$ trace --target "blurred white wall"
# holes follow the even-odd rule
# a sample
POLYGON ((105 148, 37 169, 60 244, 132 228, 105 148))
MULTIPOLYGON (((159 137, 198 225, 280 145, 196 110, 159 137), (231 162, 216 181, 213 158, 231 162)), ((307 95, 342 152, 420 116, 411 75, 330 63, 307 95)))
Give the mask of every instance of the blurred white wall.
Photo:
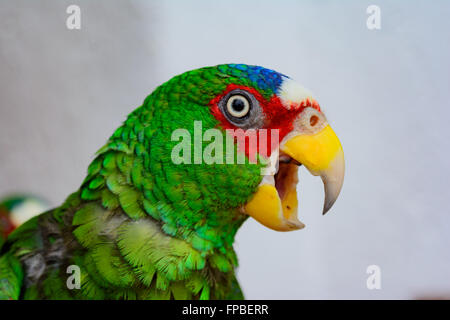
POLYGON ((0 0, 0 195, 15 191, 28 191, 47 197, 56 205, 78 187, 95 152, 115 129, 155 86, 184 71, 202 66, 233 62, 261 65, 284 73, 298 80, 313 91, 344 146, 347 169, 343 191, 335 206, 325 217, 321 216, 323 193, 321 181, 302 170, 300 178, 300 218, 307 226, 304 230, 288 233, 270 231, 253 221, 247 222, 238 233, 236 246, 240 260, 239 278, 247 298, 295 299, 330 298, 393 299, 450 293, 450 223, 448 201, 450 194, 448 106, 449 97, 450 5, 447 1, 315 1, 127 1, 24 1, 0 0), (72 31, 65 28, 66 8, 70 4, 80 5, 82 14, 82 30, 72 31), (382 290, 368 290, 366 268, 373 264, 381 266, 382 290), (366 9, 371 3, 381 7, 381 30, 368 30, 366 9))

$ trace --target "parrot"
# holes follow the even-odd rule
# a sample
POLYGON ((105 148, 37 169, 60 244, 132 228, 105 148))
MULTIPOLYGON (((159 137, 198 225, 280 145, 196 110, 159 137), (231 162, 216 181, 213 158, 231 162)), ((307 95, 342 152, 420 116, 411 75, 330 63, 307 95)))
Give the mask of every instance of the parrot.
POLYGON ((14 194, 0 200, 0 249, 9 234, 20 225, 36 215, 39 214, 48 209, 47 201, 32 195, 26 194, 14 194))
POLYGON ((200 68, 177 75, 153 90, 112 135, 104 146, 97 151, 78 190, 69 195, 60 206, 33 217, 10 234, 0 250, 0 299, 22 299, 105 299, 200 300, 245 299, 236 276, 238 261, 233 245, 236 233, 246 220, 250 217, 269 229, 282 232, 302 229, 305 225, 298 219, 298 203, 297 188, 299 167, 303 166, 313 175, 321 177, 324 187, 323 215, 333 206, 342 188, 345 168, 342 145, 312 93, 290 77, 276 71, 259 66, 233 63, 200 68), (253 144, 249 133, 239 142, 237 132, 252 133, 263 143, 253 144), (235 161, 242 154, 244 162, 235 161), (226 155, 227 161, 216 160, 226 155), (208 154, 217 161, 208 161, 208 154))

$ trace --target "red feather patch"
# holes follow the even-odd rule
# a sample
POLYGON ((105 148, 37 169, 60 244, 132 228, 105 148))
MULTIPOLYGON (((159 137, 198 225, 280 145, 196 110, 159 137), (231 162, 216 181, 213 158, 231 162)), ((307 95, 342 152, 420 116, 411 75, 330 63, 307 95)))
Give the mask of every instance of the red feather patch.
POLYGON ((260 153, 259 146, 259 142, 261 138, 266 139, 267 135, 267 156, 270 156, 273 151, 287 134, 292 131, 294 121, 299 114, 307 107, 312 107, 320 111, 320 106, 315 100, 307 99, 298 103, 293 103, 289 106, 285 106, 276 94, 272 95, 270 100, 265 99, 258 91, 252 88, 234 84, 230 84, 222 93, 210 101, 209 105, 211 112, 215 118, 219 121, 222 128, 236 130, 240 128, 229 122, 222 113, 218 105, 222 98, 227 95, 230 91, 237 89, 244 90, 253 95, 258 101, 263 111, 265 119, 265 123, 262 129, 267 129, 266 134, 261 130, 256 130, 257 139, 256 150, 249 145, 249 137, 245 137, 245 150, 247 155, 252 159, 255 152, 260 153), (272 142, 270 138, 274 136, 269 132, 274 129, 278 129, 278 141, 272 142))

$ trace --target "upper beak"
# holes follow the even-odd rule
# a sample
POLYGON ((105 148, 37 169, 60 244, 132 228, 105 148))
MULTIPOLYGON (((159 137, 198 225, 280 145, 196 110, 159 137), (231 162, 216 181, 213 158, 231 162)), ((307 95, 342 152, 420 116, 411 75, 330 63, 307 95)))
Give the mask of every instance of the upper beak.
MULTIPOLYGON (((306 167, 312 174, 321 176, 324 185, 325 195, 323 214, 329 211, 337 199, 343 184, 345 168, 343 150, 339 139, 328 124, 315 134, 307 134, 293 131, 280 143, 280 151, 306 167)), ((297 166, 292 164, 281 164, 275 178, 265 176, 253 198, 244 206, 244 211, 263 224, 272 229, 279 231, 289 231, 303 228, 304 224, 297 219, 297 196, 296 192, 297 176, 297 166)))
POLYGON ((292 136, 279 148, 284 152, 303 165, 315 176, 320 175, 324 183, 325 199, 323 209, 323 214, 326 214, 331 208, 337 199, 341 190, 344 180, 345 166, 343 149, 339 140, 334 132, 328 124, 322 130, 315 134, 310 135, 302 134, 292 136))

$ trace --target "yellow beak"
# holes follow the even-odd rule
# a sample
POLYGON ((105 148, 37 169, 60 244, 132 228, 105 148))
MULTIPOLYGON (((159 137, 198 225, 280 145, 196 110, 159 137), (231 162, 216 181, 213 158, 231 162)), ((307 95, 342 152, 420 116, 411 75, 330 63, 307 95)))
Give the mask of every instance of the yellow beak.
MULTIPOLYGON (((345 167, 343 150, 338 138, 330 126, 326 125, 323 129, 314 134, 290 133, 280 145, 281 152, 303 165, 314 175, 320 175, 324 183, 325 195, 323 214, 330 210, 337 198, 343 185, 345 167)), ((278 231, 289 231, 303 228, 304 224, 298 220, 297 215, 298 202, 296 188, 298 180, 298 165, 291 163, 280 163, 278 171, 273 177, 265 176, 252 199, 244 207, 244 211, 265 226, 278 231)))

